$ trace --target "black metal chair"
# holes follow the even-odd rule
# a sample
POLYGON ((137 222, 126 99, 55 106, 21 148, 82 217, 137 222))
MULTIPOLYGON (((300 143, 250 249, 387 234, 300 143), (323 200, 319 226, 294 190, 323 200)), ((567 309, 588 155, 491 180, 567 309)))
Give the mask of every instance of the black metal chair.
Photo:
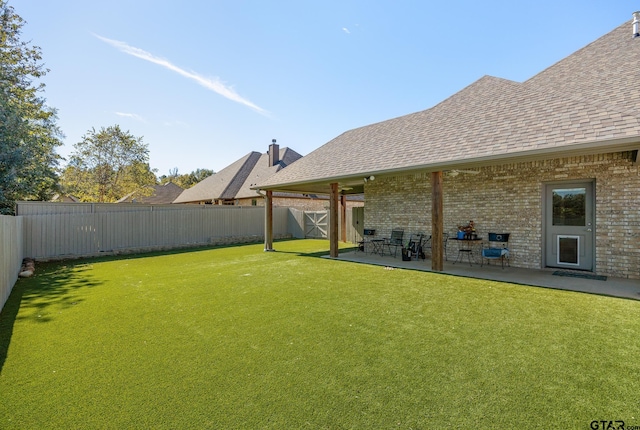
MULTIPOLYGON (((443 252, 445 261, 448 261, 447 252, 447 243, 449 238, 449 234, 445 232, 444 234, 443 232, 443 252)), ((423 250, 432 250, 433 237, 430 235, 429 237, 424 240, 423 246, 423 250)))
POLYGON ((447 252, 447 245, 449 237, 449 233, 445 233, 447 232, 443 233, 443 248, 445 261, 448 261, 447 252))
POLYGON ((426 249, 430 248, 430 244, 431 236, 425 239, 426 235, 423 233, 418 233, 416 234, 412 234, 408 243, 408 248, 410 251, 413 258, 418 259, 426 259, 425 250, 426 249))
POLYGON ((488 242, 488 247, 482 249, 481 262, 481 268, 485 259, 487 260, 487 264, 489 264, 490 260, 500 260, 503 270, 505 259, 509 267, 509 251, 508 244, 510 233, 489 233, 488 242))
POLYGON ((365 228, 364 230, 363 228, 363 233, 362 240, 358 241, 356 251, 361 251, 366 253, 367 244, 369 244, 371 240, 375 235, 376 230, 374 229, 369 229, 365 228))
POLYGON ((392 254, 391 249, 393 246, 393 256, 396 257, 398 247, 403 248, 403 241, 404 229, 393 229, 390 237, 385 239, 383 246, 383 250, 385 246, 389 250, 389 254, 392 254))

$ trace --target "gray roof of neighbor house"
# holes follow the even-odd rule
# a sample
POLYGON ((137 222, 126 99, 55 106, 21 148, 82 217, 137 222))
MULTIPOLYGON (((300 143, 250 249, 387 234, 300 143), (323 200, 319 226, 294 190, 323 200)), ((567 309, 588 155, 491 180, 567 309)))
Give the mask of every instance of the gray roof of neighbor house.
POLYGON ((220 199, 229 199, 250 198, 258 196, 257 192, 249 187, 262 180, 266 180, 280 170, 302 157, 299 153, 289 148, 285 147, 279 149, 279 161, 274 165, 270 167, 268 153, 263 154, 253 151, 216 173, 206 178, 192 187, 183 191, 172 203, 189 203, 220 199))
POLYGON ((156 185, 152 186, 153 190, 153 194, 146 196, 137 196, 135 192, 131 193, 117 201, 117 203, 130 203, 153 204, 169 204, 178 196, 183 192, 183 188, 171 182, 161 185, 156 185))
POLYGON ((345 193, 363 191, 364 176, 475 167, 516 160, 547 158, 569 154, 631 149, 638 149, 640 134, 640 38, 632 38, 631 23, 627 22, 611 32, 523 83, 488 76, 484 77, 430 109, 347 131, 306 156, 289 168, 258 184, 258 188, 282 191, 326 192, 328 183, 339 182, 345 193))
POLYGON ((274 166, 269 166, 269 157, 268 153, 262 154, 242 185, 236 194, 235 198, 253 198, 257 195, 256 191, 251 189, 251 187, 269 178, 279 171, 289 166, 294 162, 302 158, 300 154, 293 150, 287 147, 280 149, 280 161, 274 166))

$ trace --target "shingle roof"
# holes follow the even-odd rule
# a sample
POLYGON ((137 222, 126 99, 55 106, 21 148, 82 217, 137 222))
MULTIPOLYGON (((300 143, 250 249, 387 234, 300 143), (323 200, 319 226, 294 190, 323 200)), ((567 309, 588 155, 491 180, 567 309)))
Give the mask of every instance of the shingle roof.
POLYGON ((612 31, 527 80, 524 85, 542 91, 551 91, 557 94, 573 98, 579 97, 600 104, 604 107, 637 115, 640 110, 640 78, 640 38, 632 38, 632 26, 629 20, 612 31))
POLYGON ((219 199, 255 198, 258 194, 249 187, 258 181, 266 179, 303 156, 289 148, 284 147, 279 149, 279 163, 274 166, 269 166, 268 155, 253 151, 216 173, 203 180, 189 189, 183 191, 181 195, 176 198, 172 203, 188 203, 219 199))
POLYGON ((240 181, 236 178, 242 173, 244 173, 243 180, 260 157, 260 153, 253 151, 216 173, 206 178, 190 188, 185 190, 173 203, 182 203, 197 202, 222 198, 230 193, 226 192, 229 185, 233 183, 236 188, 240 188, 236 184, 240 181))
POLYGON ((168 204, 172 202, 175 198, 181 194, 184 190, 183 188, 173 183, 169 182, 163 185, 159 185, 154 187, 154 195, 147 197, 143 197, 139 199, 141 203, 142 202, 150 204, 168 204))
POLYGON ((261 156, 240 188, 235 197, 236 198, 249 198, 256 197, 258 194, 250 188, 256 184, 269 178, 279 171, 283 169, 299 159, 303 156, 291 149, 286 147, 280 149, 279 154, 280 161, 274 166, 269 166, 268 160, 269 156, 267 153, 261 155, 261 156))
POLYGON ((430 109, 347 131, 306 156, 287 169, 258 184, 262 189, 301 190, 300 184, 360 176, 374 173, 415 170, 438 170, 443 167, 483 160, 520 156, 524 154, 569 148, 588 143, 608 142, 613 139, 640 138, 640 107, 640 38, 631 39, 631 23, 626 23, 598 40, 523 83, 486 76, 430 109))
POLYGON ((185 190, 181 187, 171 182, 161 185, 156 185, 152 186, 153 190, 153 194, 146 196, 138 196, 136 192, 131 193, 116 202, 119 203, 127 203, 156 204, 169 204, 185 190))

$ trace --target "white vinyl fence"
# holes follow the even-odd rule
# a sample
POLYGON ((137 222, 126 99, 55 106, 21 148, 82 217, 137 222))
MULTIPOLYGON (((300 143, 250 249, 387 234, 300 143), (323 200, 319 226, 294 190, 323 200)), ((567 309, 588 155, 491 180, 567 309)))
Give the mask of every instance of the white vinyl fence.
POLYGON ((18 277, 23 257, 22 235, 23 229, 22 225, 23 219, 20 217, 6 216, 0 215, 0 310, 4 306, 18 277))
MULTIPOLYGON (((176 248, 202 245, 253 242, 264 241, 264 207, 217 206, 200 205, 186 206, 118 205, 76 204, 71 205, 33 204, 18 203, 18 212, 24 220, 24 255, 41 260, 176 248)), ((292 237, 288 232, 289 208, 273 208, 274 238, 292 237)))

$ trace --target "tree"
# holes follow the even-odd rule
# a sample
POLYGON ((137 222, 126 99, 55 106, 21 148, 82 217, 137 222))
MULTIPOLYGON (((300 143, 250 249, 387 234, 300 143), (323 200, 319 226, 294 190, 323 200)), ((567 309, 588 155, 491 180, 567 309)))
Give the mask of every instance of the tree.
POLYGON ((215 173, 213 170, 207 169, 197 169, 188 174, 178 175, 178 168, 174 168, 169 170, 169 175, 162 175, 159 179, 160 184, 171 182, 183 188, 189 188, 194 185, 215 173))
POLYGON ((42 57, 40 48, 20 40, 21 30, 25 22, 5 0, 0 0, 0 214, 13 214, 16 200, 39 199, 48 199, 56 189, 57 179, 56 171, 60 158, 55 149, 62 144, 63 135, 55 123, 57 119, 55 110, 46 106, 44 98, 37 95, 44 90, 44 83, 34 83, 48 72, 40 62, 42 57))
POLYGON ((135 137, 127 131, 123 132, 117 124, 97 131, 93 128, 84 135, 81 142, 74 145, 74 152, 70 155, 69 163, 63 172, 61 178, 61 184, 65 192, 74 195, 83 201, 102 202, 114 202, 132 192, 148 189, 147 185, 154 185, 156 181, 155 175, 148 165, 148 148, 141 137, 135 137))

